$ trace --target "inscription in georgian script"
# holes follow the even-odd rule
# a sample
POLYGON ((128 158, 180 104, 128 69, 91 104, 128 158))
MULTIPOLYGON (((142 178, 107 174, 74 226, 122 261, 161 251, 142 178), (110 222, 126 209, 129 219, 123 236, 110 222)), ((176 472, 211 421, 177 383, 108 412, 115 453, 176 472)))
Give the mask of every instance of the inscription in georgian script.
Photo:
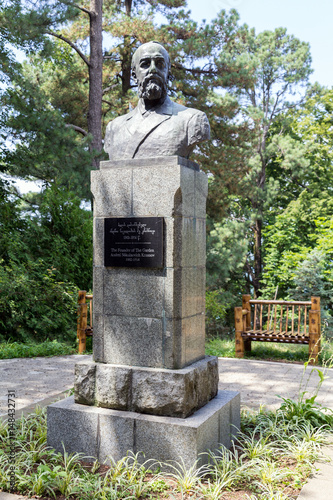
POLYGON ((105 219, 105 261, 104 263, 106 267, 143 267, 147 268, 154 267, 159 268, 163 267, 163 217, 134 217, 132 218, 109 218, 105 219))

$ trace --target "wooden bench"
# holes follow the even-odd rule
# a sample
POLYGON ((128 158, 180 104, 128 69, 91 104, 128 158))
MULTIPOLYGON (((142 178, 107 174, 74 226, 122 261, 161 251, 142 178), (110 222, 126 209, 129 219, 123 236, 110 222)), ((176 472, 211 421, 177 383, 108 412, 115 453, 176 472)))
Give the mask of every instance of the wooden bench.
POLYGON ((309 344, 309 364, 318 364, 318 357, 320 350, 320 297, 311 297, 311 301, 256 300, 252 300, 250 295, 242 295, 242 307, 235 307, 235 327, 236 357, 240 358, 244 357, 244 353, 251 351, 251 341, 283 343, 300 344, 309 344))
POLYGON ((79 342, 78 352, 81 353, 85 352, 86 348, 86 336, 93 336, 92 311, 92 303, 93 295, 86 292, 80 289, 78 297, 78 306, 77 329, 77 335, 79 342), (89 319, 89 326, 88 323, 88 317, 89 319))

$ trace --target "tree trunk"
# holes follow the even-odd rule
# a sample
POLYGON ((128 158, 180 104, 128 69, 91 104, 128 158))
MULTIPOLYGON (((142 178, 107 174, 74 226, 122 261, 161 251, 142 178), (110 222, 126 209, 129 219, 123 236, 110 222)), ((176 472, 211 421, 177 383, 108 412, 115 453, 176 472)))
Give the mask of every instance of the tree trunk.
MULTIPOLYGON (((125 97, 128 91, 132 87, 130 82, 131 78, 131 57, 130 37, 125 35, 124 40, 124 47, 122 55, 122 60, 121 64, 122 70, 122 74, 121 78, 122 82, 122 96, 125 97)), ((131 17, 132 4, 132 0, 125 0, 125 4, 126 16, 131 17)))
POLYGON ((261 294, 260 290, 261 286, 262 270, 262 225, 264 208, 263 207, 263 201, 264 197, 263 192, 265 188, 266 178, 266 162, 265 157, 266 143, 266 139, 268 131, 268 127, 263 134, 263 138, 259 146, 258 150, 261 160, 261 170, 259 173, 257 180, 258 197, 256 201, 253 205, 256 215, 254 231, 254 274, 253 285, 255 298, 259 298, 261 294))
POLYGON ((262 271, 262 219, 258 219, 255 221, 254 236, 254 278, 253 282, 255 299, 260 296, 260 292, 262 271))
MULTIPOLYGON (((103 0, 91 0, 90 5, 90 55, 89 78, 89 99, 88 122, 88 132, 92 135, 91 150, 98 154, 102 151, 102 132, 101 128, 102 120, 102 81, 103 61, 102 38, 102 8, 103 0)), ((99 158, 93 159, 93 165, 95 169, 99 169, 99 158)))
POLYGON ((122 74, 121 78, 122 82, 122 96, 125 97, 128 91, 131 87, 131 50, 129 45, 130 39, 129 37, 125 36, 124 39, 124 48, 122 56, 122 60, 121 64, 122 70, 122 74))

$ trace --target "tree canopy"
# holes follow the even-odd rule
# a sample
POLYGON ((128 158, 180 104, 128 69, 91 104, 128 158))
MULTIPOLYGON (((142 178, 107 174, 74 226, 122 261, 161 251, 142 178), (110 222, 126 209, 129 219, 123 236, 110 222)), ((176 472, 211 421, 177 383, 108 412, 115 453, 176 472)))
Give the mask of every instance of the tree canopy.
MULTIPOLYGON (((207 286, 213 311, 215 301, 224 304, 219 314, 225 317, 244 291, 271 298, 277 288, 282 296, 306 292, 299 276, 302 269, 318 278, 317 285, 325 294, 331 282, 332 185, 332 90, 308 82, 312 70, 309 44, 299 40, 284 28, 259 33, 240 21, 236 10, 221 11, 211 23, 193 21, 185 0, 5 0, 0 7, 0 131, 0 172, 24 179, 37 179, 43 182, 42 192, 21 195, 2 177, 0 181, 0 223, 3 236, 0 243, 1 275, 0 290, 8 295, 14 309, 5 311, 7 336, 23 330, 29 335, 40 330, 37 324, 30 331, 23 319, 31 304, 15 310, 18 287, 44 294, 43 282, 62 284, 67 291, 91 286, 91 213, 83 208, 83 203, 90 200, 89 173, 106 156, 102 149, 104 131, 108 121, 128 111, 137 102, 136 85, 131 78, 131 56, 139 44, 155 39, 169 50, 172 63, 169 93, 176 102, 204 110, 210 120, 212 140, 197 147, 193 156, 209 176, 207 251, 207 286), (11 320, 20 316, 21 327, 11 320), (18 49, 24 58, 17 57, 18 49)), ((67 306, 73 315, 73 301, 67 306)))

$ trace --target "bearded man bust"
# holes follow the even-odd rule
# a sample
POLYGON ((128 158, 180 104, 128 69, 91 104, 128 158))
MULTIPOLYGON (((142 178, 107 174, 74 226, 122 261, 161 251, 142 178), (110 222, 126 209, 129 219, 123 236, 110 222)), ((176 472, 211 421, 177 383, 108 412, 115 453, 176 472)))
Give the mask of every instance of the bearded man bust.
POLYGON ((172 102, 167 94, 167 87, 170 76, 171 63, 168 53, 164 47, 157 42, 153 41, 142 45, 134 52, 132 60, 132 76, 138 85, 139 102, 136 108, 127 114, 116 118, 107 124, 104 149, 109 155, 110 160, 116 160, 162 156, 171 156, 175 155, 188 158, 197 144, 210 138, 210 129, 207 117, 204 112, 172 102))

